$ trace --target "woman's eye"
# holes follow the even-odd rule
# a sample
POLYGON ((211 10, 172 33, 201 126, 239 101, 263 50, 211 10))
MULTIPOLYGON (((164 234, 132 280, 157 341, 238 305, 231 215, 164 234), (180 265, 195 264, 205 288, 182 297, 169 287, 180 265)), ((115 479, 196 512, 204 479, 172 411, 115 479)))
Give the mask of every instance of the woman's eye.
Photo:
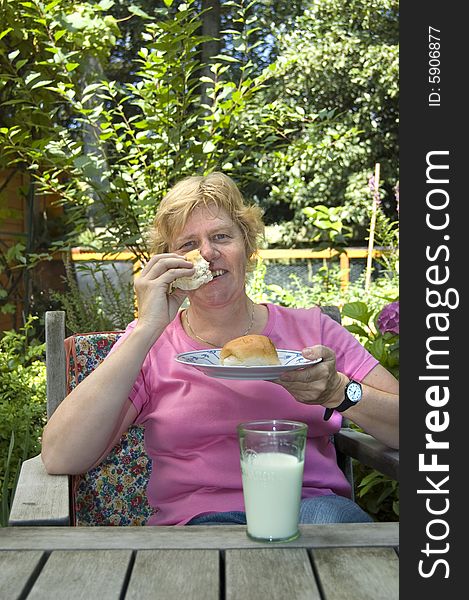
POLYGON ((214 237, 215 240, 220 241, 230 238, 229 237, 227 234, 222 234, 222 233, 220 234, 216 234, 214 237))
POLYGON ((184 243, 180 246, 180 249, 183 249, 191 247, 195 244, 194 243, 193 241, 188 241, 184 243))

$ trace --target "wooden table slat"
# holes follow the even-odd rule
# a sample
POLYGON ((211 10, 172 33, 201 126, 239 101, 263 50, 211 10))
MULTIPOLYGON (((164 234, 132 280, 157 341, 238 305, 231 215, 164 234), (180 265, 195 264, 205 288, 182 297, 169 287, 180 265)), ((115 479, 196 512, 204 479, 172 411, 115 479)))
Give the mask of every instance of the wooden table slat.
MULTIPOLYGON (((252 541, 247 537, 245 525, 207 526, 169 527, 164 526, 126 527, 118 528, 119 532, 116 536, 116 527, 46 527, 30 527, 4 528, 0 540, 0 550, 22 550, 95 549, 131 549, 135 550, 152 549, 219 549, 272 547, 272 544, 252 541)), ((296 540, 284 543, 275 543, 275 547, 305 547, 318 548, 322 547, 397 546, 399 542, 399 523, 378 523, 360 524, 349 523, 339 525, 300 525, 301 536, 296 540)))
POLYGON ((126 600, 179 600, 189 598, 193 600, 218 600, 220 596, 220 583, 219 552, 215 550, 185 550, 143 550, 138 552, 132 572, 126 595, 126 600))
POLYGON ((287 598, 298 600, 398 600, 398 523, 364 524, 302 525, 299 539, 286 543, 258 543, 247 538, 245 526, 145 527, 8 527, 0 530, 0 599, 17 600, 76 600, 94 598, 98 600, 178 600, 185 597, 194 600, 283 600, 287 598))
POLYGON ((399 564, 396 552, 391 548, 324 548, 311 551, 319 580, 327 600, 348 600, 352 599, 369 600, 399 600, 399 564))
POLYGON ((28 600, 89 600, 93 598, 100 600, 115 600, 119 598, 124 584, 128 566, 132 556, 132 551, 116 550, 84 550, 80 551, 58 551, 52 552, 47 562, 43 568, 31 592, 28 596, 28 600))
POLYGON ((0 552, 0 599, 17 600, 30 586, 31 582, 35 579, 35 575, 45 554, 44 552, 37 550, 32 551, 20 551, 0 552))
POLYGON ((298 548, 293 549, 277 548, 263 549, 239 549, 227 550, 225 554, 225 580, 226 600, 239 600, 240 598, 252 600, 284 600, 290 598, 297 600, 320 600, 320 594, 314 578, 310 561, 306 550, 298 548))

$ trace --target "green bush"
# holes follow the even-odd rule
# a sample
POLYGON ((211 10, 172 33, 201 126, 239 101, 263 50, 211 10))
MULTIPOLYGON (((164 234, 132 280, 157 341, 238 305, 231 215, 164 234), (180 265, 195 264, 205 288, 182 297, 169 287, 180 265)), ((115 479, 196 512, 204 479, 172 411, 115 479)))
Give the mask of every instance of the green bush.
MULTIPOLYGON (((239 32, 232 31, 232 42, 241 57, 216 55, 208 65, 200 62, 201 48, 208 38, 200 35, 202 25, 200 9, 195 1, 177 2, 173 8, 160 9, 156 19, 143 18, 139 47, 131 58, 131 81, 109 80, 103 75, 113 48, 123 44, 116 19, 105 12, 113 2, 92 3, 61 0, 45 3, 34 0, 20 3, 5 13, 5 24, 0 29, 0 78, 4 91, 0 101, 8 110, 5 126, 0 127, 0 166, 26 168, 35 182, 37 193, 55 197, 65 208, 66 225, 74 231, 70 238, 63 241, 65 248, 93 224, 91 235, 93 243, 108 251, 131 250, 140 258, 148 259, 145 233, 162 198, 175 182, 189 175, 202 174, 221 168, 245 183, 249 175, 256 179, 249 161, 290 142, 284 131, 279 131, 277 113, 262 103, 253 124, 246 117, 253 112, 254 101, 266 84, 271 71, 256 75, 254 65, 244 57, 254 30, 248 23, 247 7, 230 3, 239 32), (203 88, 207 97, 207 105, 200 94, 203 88), (237 64, 237 74, 229 67, 237 64)), ((305 116, 291 110, 292 131, 301 128, 305 116)), ((135 7, 129 6, 129 11, 136 21, 135 7)))
MULTIPOLYGON (((265 280, 267 267, 263 260, 259 259, 256 268, 250 276, 247 285, 248 294, 256 302, 273 302, 287 307, 304 308, 316 305, 335 305, 341 309, 346 304, 364 299, 364 275, 352 282, 343 290, 341 276, 342 272, 338 264, 326 262, 316 273, 310 275, 307 282, 303 281, 295 274, 290 275, 288 284, 284 286, 276 284, 267 284, 265 280)), ((383 306, 398 295, 398 275, 384 276, 372 281, 370 290, 366 298, 366 305, 369 310, 379 312, 383 306)), ((344 318, 344 324, 348 319, 344 318)))
POLYGON ((25 325, 19 332, 11 331, 5 332, 0 340, 0 526, 6 525, 17 478, 22 461, 40 452, 40 439, 46 419, 46 368, 43 360, 45 345, 30 339, 35 317, 29 317, 25 325))
POLYGON ((66 328, 73 333, 83 332, 124 330, 135 317, 135 298, 133 281, 127 282, 121 278, 119 272, 114 263, 110 263, 110 270, 106 271, 101 263, 95 263, 91 265, 76 264, 66 266, 66 280, 68 291, 64 292, 51 291, 51 296, 66 313, 66 328), (79 288, 74 270, 87 274, 89 280, 84 291, 79 288))
POLYGON ((380 316, 386 309, 394 304, 399 304, 398 301, 391 303, 391 298, 376 311, 368 307, 366 303, 359 301, 351 302, 344 305, 342 311, 345 326, 350 332, 356 336, 370 353, 388 370, 397 378, 399 378, 399 337, 398 312, 397 315, 397 331, 385 330, 379 326, 378 320, 380 316))
POLYGON ((391 479, 381 473, 354 460, 353 463, 353 470, 355 486, 355 501, 377 521, 399 521, 399 482, 391 479))
MULTIPOLYGON (((345 327, 358 338, 368 351, 387 369, 397 378, 399 378, 399 310, 391 310, 392 316, 385 320, 380 320, 391 308, 399 306, 399 301, 393 297, 389 297, 384 305, 377 310, 369 307, 366 303, 359 301, 352 302, 344 305, 342 311, 345 327)), ((380 521, 399 521, 399 483, 373 469, 354 461, 354 476, 356 483, 355 489, 356 499, 363 509, 380 521)))

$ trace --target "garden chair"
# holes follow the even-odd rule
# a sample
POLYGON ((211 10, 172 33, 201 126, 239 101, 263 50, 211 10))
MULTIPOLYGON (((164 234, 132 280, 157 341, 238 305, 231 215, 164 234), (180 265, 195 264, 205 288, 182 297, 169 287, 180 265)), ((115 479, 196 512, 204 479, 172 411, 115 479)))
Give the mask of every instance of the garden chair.
MULTIPOLYGON (((153 512, 147 502, 145 490, 152 465, 144 451, 143 442, 143 427, 134 425, 124 435, 105 460, 86 474, 77 476, 49 475, 45 470, 40 455, 25 461, 22 466, 10 514, 9 526, 55 525, 113 525, 117 526, 134 525, 143 525, 153 512)), ((47 414, 49 418, 58 405, 70 390, 74 387, 102 361, 122 332, 102 332, 74 335, 65 339, 65 313, 61 311, 48 311, 46 315, 47 414)), ((389 448, 369 435, 349 428, 344 421, 344 425, 335 437, 339 465, 353 486, 352 469, 352 458, 396 480, 399 474, 399 452, 389 448)), ((340 323, 340 313, 337 307, 323 307, 323 311, 340 323)))

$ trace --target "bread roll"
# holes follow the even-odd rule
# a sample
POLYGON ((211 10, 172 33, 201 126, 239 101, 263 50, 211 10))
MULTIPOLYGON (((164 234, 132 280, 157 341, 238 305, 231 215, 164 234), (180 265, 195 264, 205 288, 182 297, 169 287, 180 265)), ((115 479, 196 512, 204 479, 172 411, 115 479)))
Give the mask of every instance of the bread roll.
POLYGON ((172 285, 173 288, 178 288, 184 290, 193 290, 198 288, 202 285, 212 280, 213 276, 209 268, 209 263, 203 258, 198 249, 188 252, 184 257, 188 261, 192 262, 195 268, 195 272, 193 276, 189 277, 181 277, 175 280, 172 285))
POLYGON ((248 366, 259 366, 276 365, 281 364, 275 347, 270 338, 262 335, 246 335, 234 339, 225 344, 221 350, 220 355, 220 364, 226 366, 237 366, 241 365, 248 366))

